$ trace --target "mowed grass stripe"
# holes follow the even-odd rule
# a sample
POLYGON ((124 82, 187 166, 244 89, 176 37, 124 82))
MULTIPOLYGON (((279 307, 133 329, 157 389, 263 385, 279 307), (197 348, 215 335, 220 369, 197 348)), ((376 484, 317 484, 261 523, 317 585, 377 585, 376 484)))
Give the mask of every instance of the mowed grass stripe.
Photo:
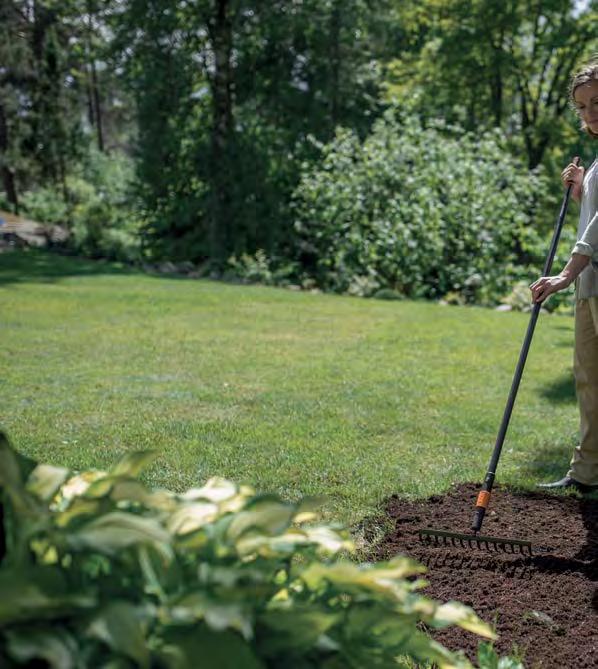
MULTIPOLYGON (((31 252, 0 254, 0 422, 20 450, 39 459, 76 468, 106 467, 127 450, 152 447, 161 451, 159 462, 145 475, 150 484, 182 489, 218 474, 293 498, 305 494, 325 495, 327 512, 347 523, 371 514, 391 494, 422 496, 443 491, 453 482, 483 478, 505 404, 528 319, 528 315, 409 301, 391 302, 295 292, 283 289, 151 276, 104 264, 31 252)), ((571 376, 573 323, 570 317, 541 315, 499 468, 498 480, 526 488, 544 476, 562 472, 577 434, 577 414, 571 376)))

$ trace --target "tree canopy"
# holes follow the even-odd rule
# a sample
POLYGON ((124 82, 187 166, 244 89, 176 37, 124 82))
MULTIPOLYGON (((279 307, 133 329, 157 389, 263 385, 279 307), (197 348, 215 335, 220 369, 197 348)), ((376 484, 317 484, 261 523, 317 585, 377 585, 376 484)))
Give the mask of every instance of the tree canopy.
MULTIPOLYGON (((598 15, 598 1, 553 0, 271 0, 259 3, 245 0, 5 0, 0 6, 0 166, 4 204, 16 212, 39 188, 61 200, 65 225, 74 226, 78 201, 71 179, 90 173, 89 165, 99 154, 130 162, 136 176, 128 182, 128 207, 136 212, 138 238, 146 257, 208 261, 222 268, 230 256, 263 249, 269 254, 295 258, 297 254, 292 208, 293 194, 308 166, 318 167, 323 158, 319 146, 332 141, 339 126, 365 140, 376 121, 391 107, 418 118, 423 127, 438 118, 478 135, 495 128, 503 135, 505 148, 529 171, 541 166, 554 174, 573 153, 584 153, 574 117, 568 106, 568 82, 573 70, 598 49, 594 29, 598 15)), ((95 195, 105 187, 94 182, 95 195)))

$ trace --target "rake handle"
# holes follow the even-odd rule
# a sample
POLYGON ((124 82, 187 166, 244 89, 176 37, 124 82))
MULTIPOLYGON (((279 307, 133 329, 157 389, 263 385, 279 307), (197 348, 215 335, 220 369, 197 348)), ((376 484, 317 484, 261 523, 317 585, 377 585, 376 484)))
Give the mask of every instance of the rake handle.
MULTIPOLYGON (((530 319, 516 368, 511 388, 499 430, 486 475, 476 502, 476 506, 471 528, 476 533, 480 531, 488 506, 498 464, 514 405, 536 325, 541 308, 541 303, 534 303, 530 319)), ((569 184, 564 195, 561 207, 554 230, 548 255, 543 270, 542 276, 549 275, 552 267, 569 202, 573 184, 569 184)), ((575 165, 579 165, 579 156, 572 159, 575 165)))

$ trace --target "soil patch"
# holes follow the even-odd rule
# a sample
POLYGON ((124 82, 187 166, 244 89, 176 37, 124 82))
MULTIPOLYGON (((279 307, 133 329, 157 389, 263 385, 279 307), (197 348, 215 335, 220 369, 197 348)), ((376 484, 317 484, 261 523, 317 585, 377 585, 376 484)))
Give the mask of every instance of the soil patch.
MULTIPOLYGON (((375 560, 388 559, 397 554, 407 554, 427 566, 429 586, 424 591, 428 596, 444 601, 454 599, 471 606, 485 620, 495 625, 499 638, 494 647, 502 654, 511 654, 516 647, 521 654, 526 667, 547 669, 598 668, 598 499, 542 493, 517 493, 496 485, 482 531, 484 535, 531 540, 535 546, 546 547, 550 550, 531 557, 455 547, 436 547, 423 545, 418 538, 418 529, 427 527, 443 530, 468 533, 479 487, 473 483, 454 486, 446 495, 413 502, 394 496, 388 500, 385 511, 394 528, 375 548, 369 557, 375 560)), ((436 639, 450 649, 463 648, 471 660, 475 660, 479 637, 461 630, 445 630, 434 634, 436 639)))

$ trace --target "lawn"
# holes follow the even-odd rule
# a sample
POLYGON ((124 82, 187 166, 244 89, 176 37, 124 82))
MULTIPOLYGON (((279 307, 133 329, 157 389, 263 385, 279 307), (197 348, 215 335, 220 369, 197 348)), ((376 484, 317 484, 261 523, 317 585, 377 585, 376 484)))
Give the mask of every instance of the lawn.
MULTIPOLYGON (((18 449, 38 459, 75 468, 107 467, 127 450, 154 448, 162 455, 145 476, 150 483, 181 490, 216 474, 288 496, 324 495, 326 513, 348 524, 375 513, 383 500, 394 493, 416 498, 444 491, 454 482, 482 480, 495 439, 529 316, 470 307, 445 307, 429 302, 371 300, 200 280, 151 276, 112 265, 30 251, 0 254, 0 423, 18 449)), ((578 432, 572 373, 573 318, 543 314, 539 321, 496 479, 524 489, 549 476, 563 474, 578 432)))

